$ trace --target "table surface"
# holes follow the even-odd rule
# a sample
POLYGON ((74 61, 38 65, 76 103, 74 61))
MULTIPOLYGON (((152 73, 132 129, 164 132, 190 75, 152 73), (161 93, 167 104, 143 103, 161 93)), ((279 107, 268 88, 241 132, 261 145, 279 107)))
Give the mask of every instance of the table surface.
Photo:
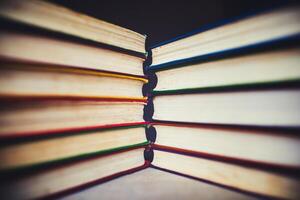
POLYGON ((226 199, 230 200, 241 199, 246 200, 255 199, 254 197, 210 184, 180 176, 152 168, 148 168, 141 171, 128 175, 91 187, 79 192, 71 194, 62 198, 63 200, 102 199, 118 200, 127 199, 141 199, 145 200, 162 199, 190 199, 188 200, 197 199, 209 199, 213 200, 220 199, 226 199))

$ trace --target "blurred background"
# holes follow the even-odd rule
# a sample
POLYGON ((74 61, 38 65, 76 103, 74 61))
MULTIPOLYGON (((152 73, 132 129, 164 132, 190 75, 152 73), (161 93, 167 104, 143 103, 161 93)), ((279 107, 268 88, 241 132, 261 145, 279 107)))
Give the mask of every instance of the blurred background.
POLYGON ((85 0, 84 3, 80 0, 51 0, 50 2, 56 3, 77 11, 115 24, 120 26, 125 27, 140 33, 148 35, 147 41, 149 46, 151 46, 177 36, 194 30, 208 24, 218 22, 229 18, 236 17, 260 10, 265 9, 279 5, 288 1, 276 0, 246 0, 242 1, 236 0, 211 0, 207 1, 195 0, 186 0, 182 1, 176 0, 149 0, 145 1, 137 0, 103 0, 99 1, 95 0, 85 0))

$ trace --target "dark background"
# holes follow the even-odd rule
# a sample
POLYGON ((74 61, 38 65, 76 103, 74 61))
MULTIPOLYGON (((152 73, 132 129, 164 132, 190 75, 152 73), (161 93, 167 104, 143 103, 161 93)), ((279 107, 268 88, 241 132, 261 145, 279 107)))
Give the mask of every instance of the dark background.
POLYGON ((275 6, 282 3, 284 1, 276 0, 238 0, 208 0, 204 1, 198 0, 183 0, 179 1, 173 0, 149 0, 145 1, 141 0, 50 0, 50 1, 97 18, 107 21, 120 26, 125 27, 148 36, 148 45, 151 46, 161 42, 191 31, 205 25, 241 15, 246 13, 253 12, 275 6))

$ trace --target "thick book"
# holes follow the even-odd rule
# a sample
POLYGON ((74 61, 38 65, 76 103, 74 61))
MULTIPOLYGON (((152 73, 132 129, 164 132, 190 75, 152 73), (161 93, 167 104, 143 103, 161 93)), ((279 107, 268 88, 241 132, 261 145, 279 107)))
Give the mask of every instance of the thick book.
POLYGON ((106 99, 98 100, 81 100, 53 99, 21 99, 14 100, 10 99, 0 104, 0 124, 2 124, 0 131, 0 138, 9 138, 39 135, 52 134, 63 132, 69 132, 97 128, 103 128, 117 126, 144 124, 143 115, 143 109, 146 102, 138 101, 118 101, 106 99))
POLYGON ((110 50, 106 48, 97 47, 85 44, 73 42, 56 38, 37 34, 4 29, 0 31, 0 58, 8 60, 14 60, 32 63, 38 63, 62 66, 73 68, 79 68, 108 71, 143 76, 143 65, 144 59, 142 58, 110 50))
POLYGON ((156 137, 155 144, 152 146, 156 149, 169 149, 181 152, 185 152, 190 154, 197 155, 204 157, 213 157, 221 159, 250 164, 264 166, 286 168, 287 170, 294 169, 300 169, 300 159, 299 155, 300 149, 300 138, 296 135, 295 131, 262 129, 255 128, 216 126, 184 124, 175 124, 155 123, 152 125, 156 131, 156 137))
POLYGON ((128 174, 147 167, 143 156, 144 148, 139 148, 135 149, 117 152, 113 154, 103 155, 83 160, 68 163, 64 165, 51 167, 36 171, 24 173, 13 179, 9 178, 1 179, 0 184, 0 193, 3 199, 27 199, 52 198, 84 188, 123 175, 128 174))
POLYGON ((176 93, 182 91, 205 90, 222 88, 243 87, 270 84, 277 84, 287 82, 300 81, 300 69, 299 65, 300 61, 300 50, 299 46, 288 47, 271 49, 258 52, 254 52, 247 54, 233 56, 201 63, 187 64, 181 67, 166 70, 156 71, 157 80, 157 84, 154 90, 154 94, 167 94, 176 93))
POLYGON ((44 1, 32 0, 25 1, 19 0, 5 0, 0 2, 0 15, 8 19, 23 23, 57 32, 59 32, 85 39, 110 45, 142 53, 145 53, 145 42, 146 36, 116 25, 78 13, 66 8, 50 3, 44 1))
POLYGON ((99 98, 124 99, 143 100, 142 87, 149 81, 144 78, 126 75, 104 72, 70 68, 39 64, 27 64, 15 62, 1 62, 0 77, 0 94, 1 98, 10 97, 65 97, 88 98, 99 98))
POLYGON ((154 108, 154 112, 153 119, 158 120, 167 121, 190 122, 194 123, 215 124, 240 125, 253 126, 284 127, 296 128, 300 127, 300 113, 298 112, 300 108, 300 93, 299 86, 295 88, 274 88, 232 91, 212 92, 204 92, 200 93, 168 95, 155 96, 153 100, 154 108))
POLYGON ((45 137, 34 139, 24 140, 17 142, 11 142, 0 146, 0 172, 4 173, 9 170, 18 170, 31 167, 35 167, 61 161, 83 158, 116 151, 132 147, 145 145, 148 143, 145 134, 145 128, 142 124, 138 126, 117 127, 108 129, 104 129, 76 132, 73 133, 56 135, 51 137, 45 137))
POLYGON ((300 33, 299 13, 300 9, 299 5, 293 5, 291 6, 283 7, 274 10, 268 11, 241 19, 231 21, 226 24, 218 25, 217 27, 213 26, 208 29, 200 30, 186 36, 180 37, 156 46, 152 47, 152 64, 149 69, 156 70, 176 64, 183 63, 190 60, 198 60, 213 56, 217 56, 235 51, 239 51, 242 49, 249 48, 270 43, 277 41, 285 40, 290 38, 299 37, 300 33))
POLYGON ((300 195, 299 191, 300 185, 299 177, 273 171, 249 167, 216 160, 203 158, 157 150, 155 150, 152 165, 158 168, 206 181, 242 191, 269 197, 284 199, 299 199, 300 195))

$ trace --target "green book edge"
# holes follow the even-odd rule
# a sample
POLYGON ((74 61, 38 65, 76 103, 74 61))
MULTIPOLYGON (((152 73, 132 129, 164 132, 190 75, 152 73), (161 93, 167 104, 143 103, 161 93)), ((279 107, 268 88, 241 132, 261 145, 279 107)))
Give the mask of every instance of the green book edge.
POLYGON ((289 80, 282 80, 278 81, 262 82, 250 83, 234 84, 218 86, 201 87, 189 88, 178 89, 168 90, 155 90, 153 91, 153 95, 161 95, 180 94, 193 93, 218 92, 222 92, 235 90, 254 89, 260 89, 276 87, 285 87, 296 86, 300 86, 300 79, 291 79, 289 80))
POLYGON ((30 165, 26 165, 18 167, 7 169, 0 172, 0 178, 2 173, 8 175, 15 172, 22 171, 34 170, 59 164, 67 163, 73 161, 81 160, 86 158, 90 158, 94 156, 105 155, 119 151, 127 149, 137 148, 138 147, 142 147, 151 143, 148 141, 144 142, 135 144, 124 146, 117 147, 109 149, 98 151, 86 153, 69 157, 52 160, 45 162, 38 163, 30 165))

